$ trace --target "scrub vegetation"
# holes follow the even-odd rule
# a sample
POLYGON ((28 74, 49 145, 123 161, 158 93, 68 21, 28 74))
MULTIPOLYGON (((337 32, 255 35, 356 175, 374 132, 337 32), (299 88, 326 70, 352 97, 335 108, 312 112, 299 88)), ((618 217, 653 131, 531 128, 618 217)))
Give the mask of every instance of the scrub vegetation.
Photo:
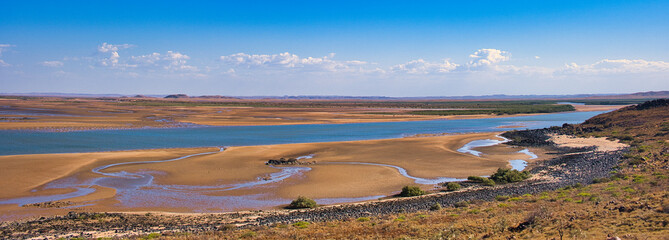
POLYGON ((298 198, 294 200, 289 204, 287 208, 292 209, 310 208, 314 208, 318 206, 316 202, 313 200, 303 196, 299 196, 298 198))
MULTIPOLYGON (((662 239, 669 235, 669 147, 669 100, 659 100, 627 108, 595 117, 579 125, 566 125, 560 130, 581 136, 606 136, 630 144, 631 149, 609 177, 597 179, 590 185, 577 184, 552 191, 514 196, 498 196, 494 202, 474 201, 454 207, 436 206, 425 212, 379 215, 366 218, 362 221, 354 219, 340 221, 314 222, 308 228, 272 226, 254 227, 257 239, 289 238, 294 239, 348 239, 352 238, 369 239, 479 239, 483 238, 502 239, 603 239, 609 237, 619 237, 623 239, 662 239)), ((166 238, 179 239, 237 239, 249 230, 243 229, 224 231, 216 231, 183 237, 177 236, 166 238)), ((523 172, 501 169, 490 177, 499 182, 512 182, 525 177, 523 172)))

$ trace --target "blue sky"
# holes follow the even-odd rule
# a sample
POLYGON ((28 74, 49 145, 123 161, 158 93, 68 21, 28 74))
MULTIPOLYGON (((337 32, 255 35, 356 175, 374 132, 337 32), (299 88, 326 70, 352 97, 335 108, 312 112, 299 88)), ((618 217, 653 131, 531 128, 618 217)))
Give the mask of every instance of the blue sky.
POLYGON ((501 94, 543 94, 618 93, 669 89, 669 5, 669 1, 377 1, 200 1, 187 3, 174 1, 4 1, 0 10, 0 92, 11 93, 43 92, 146 94, 186 93, 192 95, 214 94, 227 95, 342 95, 441 96, 501 94))

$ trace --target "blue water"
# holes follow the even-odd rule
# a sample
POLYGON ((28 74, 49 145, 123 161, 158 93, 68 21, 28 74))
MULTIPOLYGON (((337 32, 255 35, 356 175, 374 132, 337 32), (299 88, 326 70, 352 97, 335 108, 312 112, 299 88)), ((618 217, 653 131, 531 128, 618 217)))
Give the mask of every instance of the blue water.
POLYGON ((501 131, 510 130, 515 128, 497 128, 501 126, 524 125, 520 129, 531 128, 529 129, 561 125, 565 123, 579 123, 602 112, 571 112, 563 113, 516 117, 456 120, 438 120, 376 123, 330 124, 268 126, 243 126, 143 129, 113 130, 99 130, 64 132, 54 132, 7 130, 0 131, 0 155, 88 152, 141 149, 222 146, 240 146, 274 144, 342 141, 397 138, 416 134, 482 132, 501 131))

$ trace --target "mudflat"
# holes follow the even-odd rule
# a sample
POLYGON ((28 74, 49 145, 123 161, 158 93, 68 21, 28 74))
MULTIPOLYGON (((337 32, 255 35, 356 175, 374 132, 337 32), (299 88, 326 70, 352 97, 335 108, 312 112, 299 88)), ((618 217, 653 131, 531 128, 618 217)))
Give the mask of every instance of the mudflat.
MULTIPOLYGON (((131 173, 150 171, 156 173, 152 182, 165 186, 175 185, 186 186, 216 186, 241 183, 270 177, 281 170, 264 164, 270 159, 293 158, 304 156, 314 156, 300 161, 316 163, 297 166, 311 168, 300 175, 260 187, 241 188, 234 190, 207 193, 213 196, 239 196, 262 193, 281 199, 292 199, 301 194, 315 199, 334 198, 355 198, 392 195, 406 185, 415 185, 414 180, 401 175, 395 167, 376 165, 358 165, 354 163, 386 164, 405 169, 409 176, 421 178, 435 178, 440 177, 463 178, 472 175, 488 175, 500 167, 509 167, 508 159, 530 159, 527 155, 517 152, 522 149, 501 145, 479 149, 485 154, 478 157, 471 154, 458 152, 458 148, 471 141, 481 139, 496 139, 497 133, 477 133, 470 134, 360 141, 231 147, 219 152, 214 148, 167 149, 88 153, 46 154, 0 156, 0 163, 8 167, 3 169, 0 178, 0 199, 72 192, 75 189, 44 189, 45 184, 58 179, 73 178, 82 182, 102 175, 92 172, 97 167, 116 163, 166 160, 197 153, 214 152, 209 154, 168 162, 120 165, 99 170, 104 173, 125 171, 131 173)), ((73 209, 28 206, 6 205, 0 206, 0 213, 6 216, 38 215, 60 213, 73 210, 98 211, 160 211, 189 212, 188 207, 153 206, 149 205, 143 206, 125 207, 116 197, 116 192, 113 188, 97 187, 94 193, 76 198, 59 200, 68 204, 73 209)), ((432 185, 422 185, 426 190, 432 185)), ((212 206, 212 211, 216 211, 216 206, 212 206)))

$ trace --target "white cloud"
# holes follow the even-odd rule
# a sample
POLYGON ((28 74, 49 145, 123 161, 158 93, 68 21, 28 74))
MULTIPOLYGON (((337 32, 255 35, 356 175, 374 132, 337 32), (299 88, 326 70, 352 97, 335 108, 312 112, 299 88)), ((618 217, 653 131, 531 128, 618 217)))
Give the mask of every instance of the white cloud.
POLYGON ((510 53, 496 49, 479 49, 474 53, 469 56, 472 60, 469 62, 469 66, 474 67, 480 67, 485 66, 492 65, 499 62, 506 61, 510 59, 510 53))
POLYGON ((99 65, 107 67, 117 67, 122 68, 127 66, 119 64, 119 60, 120 56, 118 52, 121 49, 126 49, 134 46, 130 44, 119 44, 117 45, 105 43, 101 44, 97 49, 99 53, 104 54, 108 54, 108 56, 104 58, 99 60, 99 65))
POLYGON ((362 66, 368 64, 367 62, 354 60, 352 61, 339 61, 331 59, 336 55, 332 52, 329 56, 319 57, 309 57, 303 58, 285 51, 284 53, 268 55, 262 54, 253 54, 239 53, 226 56, 221 56, 220 59, 223 63, 250 68, 259 67, 272 68, 295 69, 319 70, 323 70, 336 72, 341 71, 347 72, 354 71, 362 71, 362 66))
POLYGON ((109 44, 105 42, 103 44, 98 47, 98 52, 102 53, 113 52, 117 52, 122 49, 126 49, 134 46, 135 45, 127 44, 116 44, 118 45, 113 44, 109 44))
MULTIPOLYGON (((13 45, 7 44, 0 44, 0 57, 2 57, 2 53, 7 49, 11 47, 13 47, 13 45)), ((0 59, 0 67, 5 67, 12 66, 4 61, 4 60, 0 59)))
POLYGON ((43 61, 45 62, 41 62, 40 65, 48 67, 60 67, 64 65, 64 63, 60 61, 43 61))
POLYGON ((403 64, 399 64, 391 67, 390 70, 392 72, 403 72, 413 74, 445 73, 455 70, 459 65, 445 60, 441 63, 437 62, 429 62, 422 59, 413 60, 403 64))
POLYGON ((632 60, 624 59, 618 59, 614 60, 608 59, 604 59, 592 64, 581 65, 575 64, 577 63, 566 64, 564 68, 560 70, 560 72, 567 73, 586 73, 590 74, 605 73, 638 73, 661 72, 669 72, 669 63, 662 61, 649 61, 641 59, 632 60))
POLYGON ((184 54, 178 52, 168 51, 166 54, 154 53, 146 55, 136 56, 132 56, 128 62, 127 67, 147 69, 160 69, 172 71, 186 70, 189 71, 197 71, 196 67, 186 64, 190 57, 184 54))
POLYGON ((7 44, 0 44, 0 57, 1 57, 3 52, 7 49, 11 47, 13 47, 13 45, 7 44))
POLYGON ((120 50, 129 48, 135 46, 130 44, 109 44, 105 42, 101 45, 97 49, 100 54, 106 54, 107 56, 97 61, 100 66, 118 69, 127 69, 148 70, 153 71, 157 70, 178 71, 198 71, 197 67, 186 64, 190 57, 181 53, 172 51, 168 51, 164 54, 154 52, 150 54, 137 56, 132 56, 122 59, 119 53, 120 50))

